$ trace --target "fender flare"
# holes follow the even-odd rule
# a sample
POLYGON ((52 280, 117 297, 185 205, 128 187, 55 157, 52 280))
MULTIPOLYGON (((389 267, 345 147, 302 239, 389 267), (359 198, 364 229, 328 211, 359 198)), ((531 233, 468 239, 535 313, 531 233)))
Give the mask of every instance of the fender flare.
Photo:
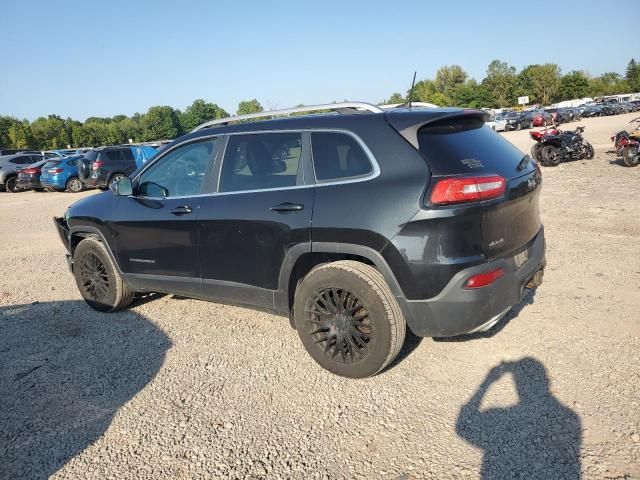
POLYGON ((288 316, 289 294, 288 288, 291 274, 298 260, 306 253, 335 253, 356 255, 367 259, 379 270, 397 301, 408 323, 412 321, 412 312, 407 307, 407 302, 404 294, 392 270, 380 252, 372 248, 363 245, 335 242, 313 242, 313 244, 299 244, 290 249, 285 258, 279 275, 278 286, 274 299, 276 310, 288 316))
POLYGON ((93 236, 97 236, 104 245, 119 274, 123 274, 121 269, 112 250, 111 245, 107 240, 102 231, 96 227, 90 226, 75 226, 69 228, 69 243, 71 260, 73 260, 75 249, 71 249, 72 244, 71 239, 74 235, 82 237, 93 236))

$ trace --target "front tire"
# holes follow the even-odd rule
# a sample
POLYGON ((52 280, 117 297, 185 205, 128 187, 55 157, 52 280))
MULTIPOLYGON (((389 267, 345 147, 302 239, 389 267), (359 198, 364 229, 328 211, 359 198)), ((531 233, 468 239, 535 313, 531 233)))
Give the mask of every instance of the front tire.
POLYGON ((337 375, 352 378, 364 378, 377 374, 395 358, 403 345, 406 332, 406 323, 397 301, 379 271, 369 265, 354 261, 338 261, 316 267, 302 280, 295 294, 294 307, 294 318, 297 331, 306 350, 321 367, 337 375))
POLYGON ((535 143, 531 148, 531 155, 536 161, 540 162, 541 160, 541 149, 542 145, 539 143, 535 143))
POLYGON ((636 167, 640 162, 640 147, 636 146, 625 146, 622 153, 623 155, 623 160, 626 166, 631 167, 636 167))
POLYGON ((127 287, 117 269, 103 243, 93 238, 86 238, 79 243, 74 252, 74 276, 80 293, 89 306, 98 311, 105 312, 110 312, 127 307, 133 301, 135 293, 127 287))
POLYGON ((585 152, 585 158, 590 160, 594 158, 595 154, 593 146, 588 142, 585 142, 584 150, 585 152))
POLYGON ((522 129, 522 126, 520 122, 518 122, 516 126, 516 130, 519 131, 522 129))

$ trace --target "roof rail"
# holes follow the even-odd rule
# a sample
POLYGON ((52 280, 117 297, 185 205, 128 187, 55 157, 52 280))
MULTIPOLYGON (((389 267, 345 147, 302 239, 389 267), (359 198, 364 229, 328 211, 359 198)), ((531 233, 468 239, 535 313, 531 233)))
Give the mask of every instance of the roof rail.
POLYGON ((397 108, 412 107, 438 108, 441 108, 436 105, 431 103, 423 102, 411 102, 411 104, 406 103, 402 103, 390 104, 379 105, 379 108, 386 110, 397 108))
POLYGON ((366 112, 379 113, 383 113, 382 109, 374 105, 363 102, 341 102, 339 103, 305 106, 285 109, 260 112, 229 117, 208 121, 198 126, 191 131, 193 132, 216 125, 225 125, 231 122, 267 117, 282 116, 288 116, 293 114, 314 112, 323 110, 332 111, 339 113, 362 113, 366 112))

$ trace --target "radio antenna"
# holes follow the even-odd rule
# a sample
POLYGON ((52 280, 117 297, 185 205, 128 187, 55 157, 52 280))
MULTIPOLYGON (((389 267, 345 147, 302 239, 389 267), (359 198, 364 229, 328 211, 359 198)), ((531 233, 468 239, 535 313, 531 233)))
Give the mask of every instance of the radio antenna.
POLYGON ((416 77, 416 71, 414 71, 414 73, 410 91, 409 95, 408 104, 409 109, 411 109, 412 105, 412 100, 415 83, 416 77))

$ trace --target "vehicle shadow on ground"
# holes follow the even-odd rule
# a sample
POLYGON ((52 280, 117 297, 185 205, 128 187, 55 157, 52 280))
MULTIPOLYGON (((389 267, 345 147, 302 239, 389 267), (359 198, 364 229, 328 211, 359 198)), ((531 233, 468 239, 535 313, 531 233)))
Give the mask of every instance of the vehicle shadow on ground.
POLYGON ((487 331, 450 337, 434 337, 433 340, 437 342, 462 342, 485 338, 491 338, 500 332, 513 320, 518 317, 521 311, 528 306, 534 303, 537 289, 527 289, 525 295, 519 304, 515 305, 505 316, 487 331))
POLYGON ((58 302, 0 307, 0 467, 0 478, 47 478, 103 435, 118 410, 149 383, 160 369, 171 343, 168 337, 150 321, 132 311, 110 314, 100 314, 79 301, 58 302))
POLYGON ((543 364, 535 358, 528 357, 515 362, 502 363, 491 370, 468 403, 461 408, 456 423, 456 433, 467 442, 483 451, 483 459, 480 478, 484 480, 501 478, 580 479, 581 422, 577 414, 559 402, 550 391, 548 375, 543 364), (482 402, 491 385, 507 374, 512 374, 519 399, 516 405, 505 407, 481 408, 482 402))

